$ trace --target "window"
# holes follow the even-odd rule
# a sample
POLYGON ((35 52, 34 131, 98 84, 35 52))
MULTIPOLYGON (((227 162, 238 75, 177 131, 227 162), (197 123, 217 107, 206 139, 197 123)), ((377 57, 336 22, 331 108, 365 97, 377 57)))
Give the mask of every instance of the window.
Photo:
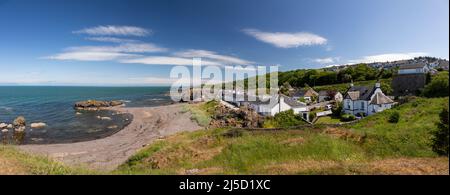
POLYGON ((364 109, 365 105, 364 106, 364 102, 361 102, 361 109, 364 109))

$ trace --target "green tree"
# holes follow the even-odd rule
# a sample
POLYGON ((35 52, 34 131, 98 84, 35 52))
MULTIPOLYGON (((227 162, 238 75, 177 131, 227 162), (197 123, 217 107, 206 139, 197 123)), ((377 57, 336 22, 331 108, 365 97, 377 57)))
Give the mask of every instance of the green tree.
POLYGON ((439 115, 440 117, 440 122, 436 124, 438 128, 436 131, 432 132, 433 136, 432 143, 432 147, 433 151, 440 155, 444 155, 448 156, 449 154, 449 114, 448 105, 447 103, 439 115))
POLYGON ((449 96, 449 83, 448 72, 445 74, 440 74, 434 77, 428 85, 426 85, 422 93, 423 96, 428 97, 442 97, 449 96))

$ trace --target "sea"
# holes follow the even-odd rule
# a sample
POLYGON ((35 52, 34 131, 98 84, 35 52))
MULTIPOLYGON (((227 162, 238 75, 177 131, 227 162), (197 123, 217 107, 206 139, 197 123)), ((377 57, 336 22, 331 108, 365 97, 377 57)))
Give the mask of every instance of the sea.
POLYGON ((55 86, 0 86, 0 123, 12 124, 14 119, 19 116, 25 116, 27 127, 24 132, 16 132, 11 129, 5 133, 0 132, 0 142, 4 144, 44 144, 69 143, 92 140, 102 138, 116 133, 132 122, 133 116, 130 114, 104 110, 98 111, 76 111, 73 106, 75 102, 93 99, 98 100, 119 100, 124 101, 126 107, 151 107, 171 104, 172 101, 169 95, 169 87, 89 87, 55 86), (35 122, 41 122, 46 123, 47 127, 34 129, 28 126, 35 122), (113 120, 102 120, 98 117, 109 117, 113 120))

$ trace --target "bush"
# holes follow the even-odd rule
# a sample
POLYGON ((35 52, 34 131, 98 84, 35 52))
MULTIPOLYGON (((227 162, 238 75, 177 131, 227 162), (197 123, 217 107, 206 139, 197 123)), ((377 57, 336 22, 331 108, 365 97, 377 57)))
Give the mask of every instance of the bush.
POLYGON ((399 113, 395 111, 396 112, 392 112, 389 117, 388 121, 391 123, 398 123, 399 119, 400 119, 400 115, 399 113))
POLYGON ((332 115, 336 117, 339 117, 341 115, 343 107, 343 103, 341 102, 342 103, 338 103, 336 107, 332 108, 332 115))
POLYGON ((449 84, 448 73, 445 74, 441 73, 440 74, 433 78, 429 84, 427 84, 423 90, 422 95, 426 97, 442 97, 449 96, 449 84))
POLYGON ((281 112, 276 114, 274 117, 266 119, 263 126, 266 127, 289 127, 301 125, 305 124, 305 123, 302 118, 298 115, 294 114, 293 110, 289 110, 287 111, 281 112))
POLYGON ((440 114, 440 121, 441 122, 437 123, 438 128, 437 130, 433 132, 432 147, 433 151, 440 155, 444 155, 448 156, 449 154, 449 120, 448 103, 444 108, 440 114))
POLYGON ((352 121, 356 119, 354 115, 348 114, 343 114, 341 117, 341 121, 345 122, 352 121))

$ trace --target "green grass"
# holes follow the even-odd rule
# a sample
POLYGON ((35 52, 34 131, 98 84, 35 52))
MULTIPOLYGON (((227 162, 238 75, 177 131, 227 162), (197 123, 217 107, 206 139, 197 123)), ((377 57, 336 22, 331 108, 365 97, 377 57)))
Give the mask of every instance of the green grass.
MULTIPOLYGON (((349 87, 349 83, 343 83, 341 84, 326 85, 320 86, 315 86, 314 89, 316 92, 324 90, 325 91, 331 90, 335 90, 341 92, 344 96, 344 94, 347 90, 349 87)), ((368 81, 362 81, 354 82, 354 85, 357 86, 371 86, 375 85, 376 81, 377 80, 370 80, 368 81)), ((382 85, 388 84, 386 85, 390 85, 391 81, 391 79, 382 79, 379 81, 383 84, 382 85)))
POLYGON ((205 127, 209 125, 212 119, 212 114, 213 116, 215 106, 217 106, 218 102, 216 101, 208 101, 210 102, 195 104, 187 104, 182 108, 182 112, 190 112, 192 116, 191 115, 191 119, 195 121, 201 126, 205 127))
POLYGON ((341 122, 342 121, 338 118, 329 116, 322 116, 324 117, 319 117, 319 118, 316 122, 315 124, 337 124, 341 122))
POLYGON ((14 162, 13 167, 0 167, 0 169, 11 168, 9 169, 20 170, 20 174, 39 175, 72 175, 99 174, 103 174, 102 172, 89 170, 82 167, 70 167, 57 162, 45 157, 32 155, 26 153, 18 150, 11 146, 0 145, 0 157, 4 160, 14 162))
POLYGON ((405 156, 424 157, 435 156, 435 153, 431 150, 430 145, 431 131, 433 131, 437 128, 435 124, 439 121, 438 115, 445 103, 449 101, 448 97, 444 98, 418 98, 410 102, 389 110, 367 117, 349 128, 357 132, 365 132, 370 139, 363 146, 369 153, 375 156, 405 156), (397 112, 401 115, 398 123, 389 123, 389 118, 393 112, 397 112))

